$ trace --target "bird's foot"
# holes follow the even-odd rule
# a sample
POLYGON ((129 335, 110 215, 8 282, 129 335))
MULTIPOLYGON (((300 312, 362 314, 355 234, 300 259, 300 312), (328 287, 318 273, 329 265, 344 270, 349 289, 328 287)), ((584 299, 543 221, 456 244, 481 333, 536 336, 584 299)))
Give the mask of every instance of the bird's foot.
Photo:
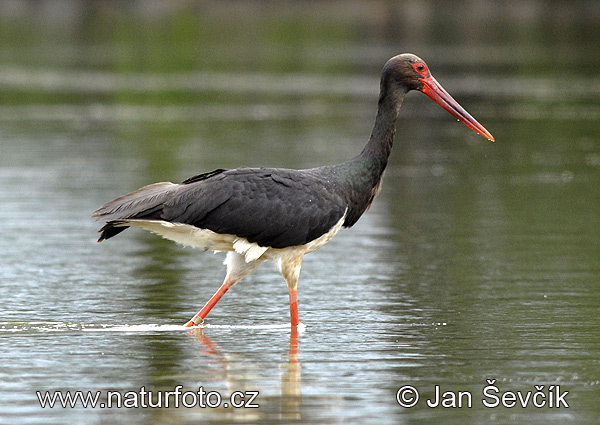
POLYGON ((195 316, 195 317, 186 323, 185 323, 184 327, 188 327, 201 326, 204 324, 204 319, 198 316, 195 316))

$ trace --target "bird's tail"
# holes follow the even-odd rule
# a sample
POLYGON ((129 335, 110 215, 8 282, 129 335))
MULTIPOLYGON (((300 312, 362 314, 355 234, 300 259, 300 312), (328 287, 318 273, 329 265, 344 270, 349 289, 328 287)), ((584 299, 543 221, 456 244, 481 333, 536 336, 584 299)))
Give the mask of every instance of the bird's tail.
POLYGON ((159 214, 165 201, 172 196, 174 192, 180 185, 175 184, 168 182, 161 182, 146 186, 140 189, 106 203, 96 210, 92 215, 95 219, 107 222, 100 230, 101 235, 98 242, 111 238, 124 230, 128 227, 125 223, 128 219, 154 218, 158 218, 157 214, 159 214))

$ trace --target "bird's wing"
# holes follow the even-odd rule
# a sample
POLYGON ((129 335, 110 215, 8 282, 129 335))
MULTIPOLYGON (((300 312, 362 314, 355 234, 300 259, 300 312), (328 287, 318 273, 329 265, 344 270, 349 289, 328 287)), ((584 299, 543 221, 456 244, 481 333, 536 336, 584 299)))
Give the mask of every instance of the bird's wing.
POLYGON ((305 171, 274 169, 241 168, 222 172, 207 179, 200 180, 188 179, 191 183, 180 185, 177 195, 164 202, 160 219, 168 221, 189 224, 223 234, 232 234, 264 247, 283 248, 289 246, 306 244, 331 230, 343 216, 347 207, 341 196, 336 195, 335 186, 305 171))
POLYGON ((117 227, 120 221, 131 219, 160 220, 175 223, 187 224, 218 233, 235 235, 264 247, 281 248, 308 243, 330 231, 346 212, 346 203, 336 190, 336 185, 310 172, 284 169, 241 168, 230 170, 218 170, 189 178, 181 184, 161 183, 147 186, 104 205, 94 213, 95 217, 109 222, 103 227, 101 240, 111 237, 122 231, 125 227, 117 227))

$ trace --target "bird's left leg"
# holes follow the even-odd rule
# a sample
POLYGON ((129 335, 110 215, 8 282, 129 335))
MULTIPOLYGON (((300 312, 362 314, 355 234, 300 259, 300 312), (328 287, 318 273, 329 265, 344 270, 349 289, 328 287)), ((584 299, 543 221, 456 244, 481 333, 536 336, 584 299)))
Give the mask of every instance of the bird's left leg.
POLYGON ((301 266, 303 254, 297 254, 293 255, 282 256, 279 260, 279 268, 288 285, 290 305, 290 312, 291 326, 294 327, 298 326, 299 322, 298 306, 297 287, 301 266))
POLYGON ((202 324, 205 318, 211 310, 229 289, 258 267, 263 261, 261 260, 246 262, 244 256, 233 251, 227 253, 225 263, 227 266, 227 274, 223 283, 218 290, 210 299, 200 311, 200 312, 184 325, 186 327, 196 326, 202 324))

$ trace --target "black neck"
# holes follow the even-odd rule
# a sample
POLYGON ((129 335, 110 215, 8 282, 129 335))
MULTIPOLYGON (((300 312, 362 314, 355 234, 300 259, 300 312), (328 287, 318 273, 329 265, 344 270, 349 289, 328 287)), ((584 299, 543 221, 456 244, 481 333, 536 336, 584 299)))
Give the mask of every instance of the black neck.
POLYGON ((406 93, 402 91, 390 91, 382 87, 382 91, 380 97, 378 105, 378 110, 372 132, 368 142, 358 157, 368 158, 376 160, 382 168, 381 173, 385 167, 393 145, 397 119, 402 102, 406 93))
POLYGON ((341 179, 348 195, 349 209, 344 226, 349 227, 353 225, 369 206, 377 194, 384 171, 393 145, 396 121, 405 92, 383 90, 379 100, 378 110, 372 132, 368 142, 360 154, 351 160, 338 166, 341 171, 341 179))

